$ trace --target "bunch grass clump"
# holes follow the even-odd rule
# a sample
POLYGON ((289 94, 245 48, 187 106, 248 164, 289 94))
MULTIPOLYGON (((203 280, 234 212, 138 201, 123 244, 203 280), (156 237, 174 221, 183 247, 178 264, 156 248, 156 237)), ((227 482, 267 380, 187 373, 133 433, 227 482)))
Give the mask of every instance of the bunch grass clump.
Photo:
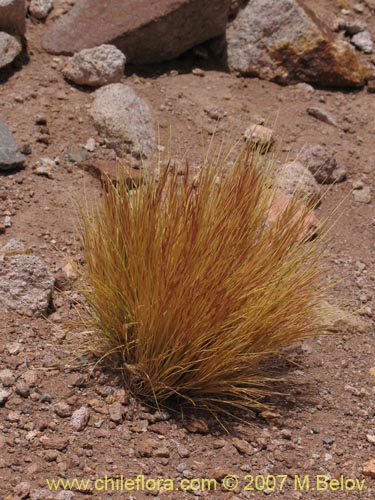
POLYGON ((272 187, 272 167, 261 154, 251 154, 244 148, 230 169, 225 168, 226 158, 207 155, 197 178, 192 182, 188 166, 183 175, 167 163, 159 165, 158 173, 149 173, 138 189, 130 189, 128 179, 120 176, 116 185, 108 182, 102 197, 94 206, 81 211, 81 231, 85 264, 83 269, 87 282, 85 293, 89 307, 89 316, 85 321, 89 331, 88 342, 97 355, 106 357, 123 372, 125 381, 134 393, 159 407, 178 403, 225 412, 262 406, 263 397, 269 393, 272 374, 264 372, 264 362, 292 342, 316 334, 319 328, 317 309, 321 299, 321 271, 318 242, 310 242, 305 223, 311 211, 303 206, 295 195, 276 219, 270 220, 270 208, 277 191, 272 187))

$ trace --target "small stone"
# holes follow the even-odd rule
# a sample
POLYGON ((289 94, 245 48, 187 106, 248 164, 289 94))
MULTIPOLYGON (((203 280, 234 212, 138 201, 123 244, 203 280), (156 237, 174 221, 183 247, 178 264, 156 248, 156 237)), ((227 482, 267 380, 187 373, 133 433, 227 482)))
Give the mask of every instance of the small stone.
POLYGON ((74 411, 71 418, 71 423, 73 427, 76 431, 82 431, 87 425, 90 417, 88 408, 86 407, 82 407, 74 411))
POLYGON ((136 444, 136 448, 135 448, 137 457, 146 458, 152 457, 153 453, 154 440, 153 442, 152 440, 145 438, 141 438, 136 444))
POLYGON ((30 482, 25 481, 18 483, 14 488, 14 493, 23 500, 27 498, 30 494, 31 486, 30 482))
POLYGON ((115 402, 109 406, 109 412, 110 420, 118 424, 122 422, 123 418, 124 411, 124 407, 118 402, 115 402))
POLYGON ((72 145, 68 147, 67 151, 67 155, 70 162, 76 163, 80 163, 85 162, 88 158, 87 150, 83 147, 79 145, 72 145))
POLYGON ((162 447, 158 447, 154 452, 153 450, 153 456, 160 458, 168 458, 170 457, 170 453, 169 449, 165 446, 160 446, 162 447))
POLYGON ((18 422, 21 420, 21 416, 19 412, 17 411, 10 411, 7 416, 7 420, 13 423, 18 422))
POLYGON ((307 145, 303 148, 298 156, 298 160, 314 175, 316 181, 321 184, 328 184, 342 182, 346 177, 346 169, 340 165, 338 163, 336 159, 327 149, 322 146, 314 144, 316 145, 307 145))
POLYGON ((57 403, 54 408, 55 413, 60 417, 62 418, 66 418, 72 416, 72 411, 71 407, 67 403, 62 401, 62 402, 57 403))
POLYGON ((333 126, 338 127, 336 120, 332 117, 330 113, 323 109, 318 107, 310 107, 308 108, 307 109, 307 113, 318 120, 333 126))
POLYGON ((94 152, 96 147, 96 143, 95 139, 91 137, 92 138, 89 138, 84 146, 85 149, 90 152, 94 152))
POLYGON ((249 444, 244 440, 243 439, 233 438, 232 441, 232 443, 239 453, 244 455, 249 454, 250 450, 249 444))
POLYGON ((332 446, 334 442, 334 439, 330 438, 325 438, 327 439, 323 439, 323 444, 328 446, 332 446))
POLYGON ((30 394, 30 388, 28 384, 21 380, 18 380, 16 386, 15 390, 17 394, 24 398, 27 398, 30 394))
POLYGON ((292 434, 290 430, 288 429, 282 429, 280 435, 281 433, 281 437, 286 440, 291 440, 292 436, 292 434))
POLYGON ((13 62, 16 57, 21 53, 22 49, 21 43, 19 39, 4 32, 0 32, 0 69, 4 67, 13 62))
MULTIPOLYGON (((59 492, 56 497, 56 500, 73 500, 74 498, 74 493, 73 491, 63 490, 59 492)), ((108 499, 110 498, 109 496, 108 499)))
POLYGON ((359 20, 350 21, 343 19, 339 19, 337 22, 337 26, 335 30, 336 31, 345 31, 348 35, 352 36, 362 32, 366 30, 367 26, 366 23, 359 20))
POLYGON ((269 149, 272 145, 274 141, 273 134, 273 130, 269 128, 262 126, 263 125, 252 124, 245 130, 244 135, 245 139, 249 144, 254 146, 259 147, 262 152, 269 149))
POLYGON ((45 393, 41 395, 40 400, 41 403, 51 403, 54 398, 54 396, 48 393, 45 393))
POLYGON ((366 476, 373 478, 375 478, 375 459, 371 459, 363 464, 363 474, 366 476))
POLYGON ((187 421, 185 425, 188 431, 192 433, 208 434, 209 430, 207 423, 204 420, 200 419, 192 419, 188 421, 187 421))
POLYGON ((74 55, 67 63, 63 70, 63 74, 65 78, 75 83, 80 85, 97 86, 101 86, 120 82, 124 74, 124 70, 126 59, 125 55, 118 49, 114 46, 104 44, 97 47, 82 50, 74 55))
POLYGON ((46 18, 53 7, 53 0, 31 0, 29 6, 29 11, 31 15, 31 16, 37 19, 42 20, 46 18))
POLYGON ((353 196, 355 201, 359 203, 369 204, 372 200, 371 192, 371 188, 368 186, 366 186, 362 188, 364 189, 358 189, 353 191, 353 196))
POLYGON ((3 386, 7 387, 11 387, 14 384, 15 380, 15 376, 13 372, 9 369, 2 369, 4 370, 0 370, 0 382, 3 386))
POLYGON ((196 76, 203 77, 205 76, 205 71, 203 69, 199 68, 195 68, 192 70, 192 74, 196 76))
POLYGON ((24 156, 20 152, 17 144, 13 136, 5 124, 5 123, 0 120, 0 171, 5 170, 9 170, 17 168, 22 167, 24 163, 24 156))
POLYGON ((53 173, 54 171, 57 167, 57 163, 56 161, 49 158, 41 158, 38 163, 38 165, 35 169, 33 173, 37 175, 46 177, 52 179, 54 178, 53 173))
POLYGON ((373 51, 373 42, 370 34, 368 31, 364 31, 357 34, 352 37, 351 42, 356 48, 362 51, 367 54, 371 54, 373 51))
POLYGON ((41 444, 44 449, 51 449, 61 451, 65 450, 68 446, 69 445, 69 441, 68 439, 64 437, 43 435, 39 440, 41 444))
POLYGON ((0 386, 0 406, 3 406, 8 400, 11 395, 12 391, 8 389, 2 388, 0 386))
POLYGON ((22 374, 20 378, 24 380, 24 382, 28 384, 30 387, 34 387, 37 384, 38 380, 38 375, 37 371, 33 370, 28 370, 22 374))
POLYGON ((375 445, 375 435, 373 434, 367 434, 366 437, 367 441, 370 443, 375 445))

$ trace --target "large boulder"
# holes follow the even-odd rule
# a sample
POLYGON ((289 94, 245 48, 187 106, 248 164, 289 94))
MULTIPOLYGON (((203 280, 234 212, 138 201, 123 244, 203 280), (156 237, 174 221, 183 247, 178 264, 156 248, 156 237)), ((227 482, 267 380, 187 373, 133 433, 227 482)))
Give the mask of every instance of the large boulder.
POLYGON ((25 32, 25 0, 0 0, 0 31, 5 31, 14 35, 23 35, 25 32))
POLYGON ((4 122, 3 123, 0 118, 0 172, 3 170, 8 170, 19 167, 23 166, 24 160, 24 156, 20 153, 19 148, 13 136, 6 126, 4 122))
POLYGON ((284 84, 300 81, 315 83, 327 86, 337 86, 358 87, 364 85, 366 73, 358 58, 354 49, 347 43, 338 39, 304 4, 302 0, 252 0, 245 8, 241 9, 233 22, 229 24, 226 34, 226 57, 229 68, 244 75, 255 76, 284 84))
POLYGON ((86 48, 90 48, 103 44, 114 44, 125 53, 128 62, 136 64, 154 63, 172 59, 198 44, 224 33, 226 25, 230 0, 160 0, 151 2, 147 0, 79 0, 74 7, 49 30, 43 40, 43 48, 51 53, 70 55, 86 48))
POLYGON ((149 107, 134 91, 130 86, 117 83, 100 88, 94 93, 94 100, 91 112, 97 130, 106 138, 109 145, 115 148, 116 152, 121 156, 129 153, 136 157, 150 157, 156 146, 156 135, 151 112, 149 107))

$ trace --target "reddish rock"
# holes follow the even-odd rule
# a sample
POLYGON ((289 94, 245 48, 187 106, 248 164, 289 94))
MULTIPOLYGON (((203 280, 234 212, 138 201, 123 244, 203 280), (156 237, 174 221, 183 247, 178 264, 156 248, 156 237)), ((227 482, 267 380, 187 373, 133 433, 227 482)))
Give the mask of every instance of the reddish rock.
POLYGON ((5 31, 14 35, 23 35, 25 32, 25 0, 0 0, 0 31, 5 31))
POLYGON ((153 2, 146 0, 111 0, 104 2, 100 0, 81 0, 48 31, 43 41, 43 48, 51 53, 69 55, 84 49, 107 43, 113 44, 125 53, 128 63, 141 64, 153 63, 173 59, 194 46, 224 33, 226 25, 229 6, 229 0, 160 0, 153 2))

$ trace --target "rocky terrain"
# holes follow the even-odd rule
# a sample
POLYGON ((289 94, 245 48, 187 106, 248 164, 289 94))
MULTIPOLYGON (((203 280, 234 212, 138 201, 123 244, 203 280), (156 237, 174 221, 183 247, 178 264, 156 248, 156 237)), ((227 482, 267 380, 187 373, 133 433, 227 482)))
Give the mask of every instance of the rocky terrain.
POLYGON ((375 498, 375 329, 374 325, 375 243, 374 167, 375 57, 372 40, 375 35, 374 0, 351 2, 344 0, 253 0, 245 2, 183 0, 150 2, 128 0, 128 10, 120 0, 101 2, 94 0, 30 0, 26 6, 22 0, 0 0, 0 495, 0 499, 75 499, 91 497, 104 499, 179 498, 205 497, 218 499, 269 498, 291 500, 375 498), (277 388, 283 395, 271 397, 272 411, 247 416, 246 421, 219 423, 210 415, 172 415, 144 407, 124 390, 119 376, 94 364, 82 348, 80 331, 71 326, 85 306, 70 260, 81 260, 81 250, 75 230, 74 204, 100 195, 102 173, 114 174, 119 158, 125 158, 132 175, 142 175, 141 165, 151 169, 156 156, 171 149, 173 158, 186 158, 196 167, 213 136, 227 145, 248 140, 281 149, 277 155, 281 190, 287 194, 299 188, 308 204, 324 197, 314 213, 321 221, 335 209, 326 259, 335 284, 328 293, 334 316, 321 338, 293 345, 284 354, 289 361, 275 361, 274 371, 287 377, 277 388), (177 488, 183 480, 193 480, 187 490, 171 491, 167 482, 113 489, 110 479, 143 477, 173 480, 177 488), (75 483, 70 491, 48 489, 47 479, 91 480, 87 485, 75 483), (215 479, 216 491, 209 491, 200 479, 215 479), (238 476, 238 484, 229 480, 225 476, 238 476))

